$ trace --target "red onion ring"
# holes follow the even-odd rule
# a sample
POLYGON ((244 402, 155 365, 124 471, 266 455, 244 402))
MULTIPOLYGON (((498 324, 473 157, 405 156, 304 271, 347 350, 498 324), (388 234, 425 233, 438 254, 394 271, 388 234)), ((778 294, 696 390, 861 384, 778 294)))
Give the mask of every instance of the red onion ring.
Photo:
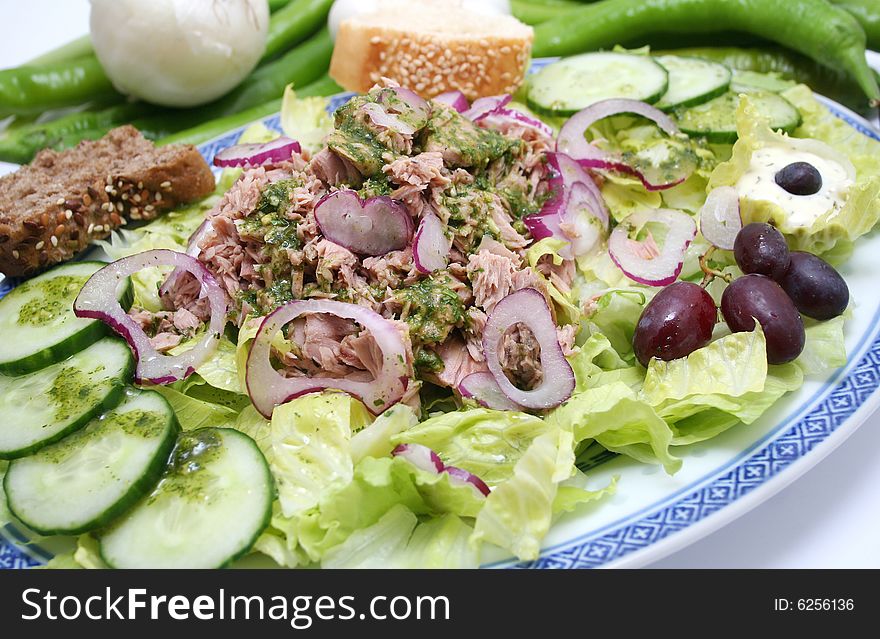
POLYGON ((524 288, 508 295, 497 304, 488 317, 484 330, 483 347, 488 367, 500 389, 512 401, 527 408, 544 409, 559 405, 570 397, 575 387, 574 374, 559 345, 556 327, 544 296, 534 288, 524 288), (506 330, 518 323, 522 323, 530 329, 541 348, 540 359, 543 371, 543 381, 534 389, 527 391, 516 388, 505 375, 497 352, 506 330))
POLYGON ((414 236, 413 247, 414 262, 417 270, 424 274, 429 274, 437 270, 445 269, 448 263, 448 256, 451 245, 451 239, 446 236, 444 224, 433 212, 427 212, 423 217, 414 236))
MULTIPOLYGON (((195 258, 201 253, 201 248, 199 245, 202 239, 212 230, 212 226, 206 218, 202 223, 189 238, 185 254, 195 258)), ((161 300, 166 299, 168 295, 176 285, 178 279, 186 270, 178 267, 171 272, 159 289, 159 296, 161 300)))
POLYGON ((615 98, 597 102, 574 115, 564 124, 557 139, 556 150, 567 154, 586 167, 618 171, 632 175, 641 180, 647 190, 661 190, 670 188, 686 180, 692 171, 677 177, 673 181, 662 183, 653 182, 642 172, 631 166, 619 156, 601 149, 587 141, 584 134, 595 122, 614 115, 633 114, 647 118, 659 126, 667 135, 672 136, 680 132, 674 121, 665 113, 643 102, 621 98, 615 98))
POLYGON ((433 474, 438 474, 444 471, 445 467, 441 459, 434 451, 427 447, 419 444, 411 443, 400 444, 392 450, 392 456, 402 457, 417 467, 433 474))
POLYGON ((226 322, 227 300, 226 295, 203 264, 193 257, 166 249, 154 249, 117 260, 98 271, 87 281, 74 302, 74 312, 77 317, 92 318, 102 320, 127 341, 137 361, 135 380, 139 383, 167 384, 186 378, 213 353, 218 344, 226 322), (150 339, 139 325, 120 307, 115 291, 124 279, 146 268, 156 266, 174 266, 192 274, 201 284, 202 291, 209 299, 211 315, 209 325, 204 338, 191 349, 176 356, 168 356, 160 353, 150 344, 150 339))
POLYGON ((700 230, 706 240, 718 248, 725 250, 733 250, 735 238, 743 226, 740 209, 739 197, 735 189, 730 186, 722 186, 714 189, 710 192, 700 212, 700 230))
POLYGON ((413 135, 418 129, 414 126, 404 121, 394 114, 387 112, 379 103, 366 103, 361 108, 368 116, 373 123, 404 135, 413 135))
POLYGON ((470 108, 462 113, 463 115, 474 122, 477 122, 488 115, 496 112, 511 102, 512 96, 508 94, 486 97, 479 98, 473 102, 470 108))
POLYGON ((682 270, 686 250, 698 231, 695 222, 688 214, 672 209, 643 209, 632 214, 622 221, 612 232, 608 243, 609 255, 616 265, 631 279, 639 283, 651 286, 665 286, 675 281, 682 270), (631 234, 650 222, 662 224, 667 230, 662 248, 658 247, 652 237, 640 241, 629 238, 631 234))
POLYGON ((489 486, 477 476, 463 469, 453 466, 446 466, 444 471, 449 474, 451 483, 462 485, 470 485, 475 489, 483 496, 487 497, 491 492, 489 486))
POLYGON ((246 367, 246 386, 253 405, 266 419, 271 418, 273 408, 301 395, 326 389, 341 390, 361 400, 372 413, 379 414, 400 400, 405 393, 409 380, 407 348, 402 336, 393 323, 372 310, 358 305, 322 299, 292 301, 278 308, 264 319, 252 344, 246 367), (323 377, 285 377, 273 368, 270 359, 272 339, 284 325, 307 313, 326 313, 342 318, 354 320, 371 333, 383 355, 382 369, 377 379, 370 381, 359 381, 343 378, 338 379, 323 377))
POLYGON ((511 124, 533 130, 539 134, 552 139, 554 136, 554 131, 549 125, 537 119, 530 117, 518 110, 499 107, 494 111, 478 119, 482 126, 489 128, 499 128, 505 124, 511 124))
POLYGON ((459 384, 458 389, 463 397, 472 398, 484 407, 496 410, 522 411, 523 407, 509 399, 502 391, 495 380, 494 376, 489 372, 475 372, 463 378, 459 384))
POLYGON ((431 99, 434 101, 441 103, 454 109, 458 112, 462 113, 470 108, 469 102, 465 96, 461 91, 450 91, 438 95, 431 99))
POLYGON ((228 147, 217 153, 212 161, 214 165, 220 167, 231 167, 252 166, 289 160, 293 153, 301 153, 302 149, 299 142, 284 136, 282 136, 269 142, 260 144, 241 144, 228 147))
POLYGON ((386 196, 376 196, 362 201, 355 191, 347 189, 327 193, 315 206, 315 217, 323 235, 331 241, 359 254, 374 256, 405 248, 409 244, 413 231, 413 224, 411 216, 402 204, 386 196))

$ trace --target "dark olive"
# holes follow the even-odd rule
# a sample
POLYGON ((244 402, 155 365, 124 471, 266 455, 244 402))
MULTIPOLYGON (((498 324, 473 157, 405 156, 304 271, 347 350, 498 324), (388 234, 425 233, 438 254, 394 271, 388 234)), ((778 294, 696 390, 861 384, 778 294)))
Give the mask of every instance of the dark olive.
POLYGON ((795 195, 804 196, 815 194, 821 189, 823 183, 821 174, 814 166, 806 162, 795 162, 786 166, 777 172, 775 176, 775 180, 776 184, 788 192, 795 195))

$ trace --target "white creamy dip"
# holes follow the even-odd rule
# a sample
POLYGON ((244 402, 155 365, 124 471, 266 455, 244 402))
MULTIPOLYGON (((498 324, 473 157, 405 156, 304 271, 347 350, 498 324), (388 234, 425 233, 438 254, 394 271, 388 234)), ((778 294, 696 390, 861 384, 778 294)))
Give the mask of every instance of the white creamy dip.
POLYGON ((735 184, 735 188, 740 198, 772 202, 788 213, 786 221, 788 227, 808 227, 819 217, 832 209, 836 210, 841 207, 853 182, 846 168, 838 162, 813 153, 783 146, 774 145, 755 150, 752 154, 749 169, 735 184), (789 193, 775 182, 775 176, 778 171, 793 162, 806 162, 814 166, 822 177, 822 186, 817 193, 810 195, 797 195, 789 193))

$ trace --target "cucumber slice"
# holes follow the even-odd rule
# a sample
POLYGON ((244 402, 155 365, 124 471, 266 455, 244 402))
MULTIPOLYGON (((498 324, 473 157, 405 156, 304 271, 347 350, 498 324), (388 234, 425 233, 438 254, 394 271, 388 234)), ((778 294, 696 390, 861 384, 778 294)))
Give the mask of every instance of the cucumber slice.
MULTIPOLYGON (((689 135, 703 137, 713 143, 734 143, 738 136, 736 128, 736 112, 739 101, 739 95, 729 91, 723 95, 703 104, 686 109, 678 113, 677 122, 682 131, 689 135)), ((757 91, 749 94, 749 99, 753 101, 758 111, 768 118, 771 129, 792 133, 802 122, 800 112, 789 102, 777 94, 764 91, 757 91)))
POLYGON ((10 511, 31 529, 42 534, 78 534, 106 525, 133 505, 157 483, 165 467, 179 428, 173 409, 163 396, 154 391, 130 390, 114 410, 90 421, 84 428, 56 443, 45 447, 31 456, 10 462, 4 481, 4 487, 10 511))
POLYGON ((655 106, 663 110, 702 104, 726 92, 731 81, 731 70, 725 65, 700 58, 666 55, 655 58, 667 71, 669 76, 667 91, 655 106))
POLYGON ((212 568, 224 566, 246 553, 268 524, 271 515, 274 486, 266 460, 253 440, 237 430, 219 428, 205 428, 181 433, 162 478, 151 494, 100 537, 101 555, 108 565, 118 568, 212 568))
POLYGON ((100 340, 66 360, 26 375, 15 377, 0 375, 0 414, 4 418, 0 429, 0 459, 11 459, 26 456, 85 426, 93 417, 116 406, 122 398, 125 386, 130 381, 135 363, 131 352, 123 340, 108 337, 100 340))
POLYGON ((732 79, 730 85, 730 90, 735 93, 753 93, 757 91, 767 91, 775 93, 779 93, 797 85, 794 81, 784 79, 778 73, 761 73, 753 71, 735 69, 732 73, 732 79))
MULTIPOLYGON (((67 263, 26 281, 14 289, 0 301, 0 333, 4 338, 0 344, 0 373, 11 374, 29 373, 62 360, 90 345, 109 333, 107 326, 98 320, 76 318, 73 312, 73 302, 85 282, 107 263, 91 261, 67 263)), ((133 297, 132 283, 128 280, 126 285, 120 289, 119 298, 124 308, 130 307, 133 297)))
POLYGON ((554 116, 569 116, 603 99, 616 98, 627 98, 653 103, 667 92, 668 72, 650 56, 610 52, 583 54, 566 58, 545 67, 529 78, 527 101, 530 108, 538 112, 554 116))

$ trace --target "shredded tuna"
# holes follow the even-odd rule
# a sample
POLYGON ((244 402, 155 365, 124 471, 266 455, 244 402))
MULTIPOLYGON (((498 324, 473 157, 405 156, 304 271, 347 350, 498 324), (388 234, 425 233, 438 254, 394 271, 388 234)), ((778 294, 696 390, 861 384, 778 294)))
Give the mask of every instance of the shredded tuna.
POLYGON ((462 339, 457 336, 453 336, 438 347, 436 353, 443 363, 443 370, 425 375, 429 380, 441 386, 457 389, 462 379, 471 373, 489 371, 485 362, 479 362, 471 357, 462 339))
POLYGON ((531 330, 525 325, 521 323, 516 323, 502 337, 499 353, 499 361, 505 374, 513 385, 524 390, 530 390, 540 385, 543 379, 543 371, 540 360, 541 349, 531 330))
POLYGON ((444 167, 442 154, 438 152, 426 152, 410 157, 405 156, 397 159, 383 167, 383 172, 399 187, 390 194, 392 198, 405 200, 413 195, 422 193, 429 187, 445 187, 451 181, 448 175, 444 175, 444 167))

